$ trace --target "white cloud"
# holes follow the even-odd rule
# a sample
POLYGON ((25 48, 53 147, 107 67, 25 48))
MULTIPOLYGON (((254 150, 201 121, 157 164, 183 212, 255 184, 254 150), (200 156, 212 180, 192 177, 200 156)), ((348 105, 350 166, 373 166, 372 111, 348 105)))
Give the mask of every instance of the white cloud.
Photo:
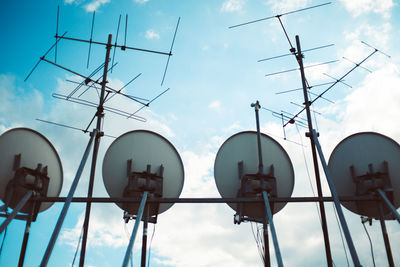
POLYGON ((233 12, 242 10, 243 7, 245 3, 245 0, 227 0, 222 4, 221 11, 224 12, 233 12))
POLYGON ((344 5, 347 10, 348 11, 355 17, 373 12, 374 13, 382 15, 382 17, 386 18, 390 18, 391 13, 391 9, 395 6, 392 0, 340 0, 344 5))
POLYGON ((110 0, 95 0, 85 6, 85 10, 88 12, 92 12, 98 10, 100 6, 104 5, 110 2, 110 0))
POLYGON ((144 4, 150 1, 148 0, 135 0, 133 1, 140 4, 144 4))
POLYGON ((151 29, 149 30, 147 30, 145 36, 148 39, 156 39, 156 40, 160 39, 160 37, 159 33, 158 33, 155 31, 151 29))
POLYGON ((221 102, 218 100, 214 100, 216 101, 211 102, 208 106, 209 109, 213 111, 219 112, 223 110, 222 109, 221 102))

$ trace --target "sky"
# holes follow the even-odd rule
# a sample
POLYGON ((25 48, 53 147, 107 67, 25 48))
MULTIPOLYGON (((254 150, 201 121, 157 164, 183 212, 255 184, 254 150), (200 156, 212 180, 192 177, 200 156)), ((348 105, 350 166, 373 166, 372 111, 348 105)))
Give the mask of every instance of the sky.
MULTIPOLYGON (((109 86, 119 89, 140 73, 138 78, 124 89, 125 93, 150 100, 165 90, 171 89, 138 113, 146 122, 129 119, 106 112, 103 130, 107 135, 118 136, 128 131, 143 129, 154 131, 168 139, 179 152, 186 173, 181 197, 220 197, 214 179, 214 162, 217 151, 226 139, 238 132, 255 129, 254 109, 249 106, 258 99, 262 107, 279 112, 297 113, 303 100, 301 91, 281 92, 302 87, 299 71, 266 76, 271 73, 298 68, 293 55, 265 61, 259 60, 289 53, 290 45, 277 19, 266 20, 236 28, 230 26, 321 4, 326 1, 296 0, 205 0, 201 1, 155 0, 117 0, 14 1, 6 0, 0 2, 0 20, 2 39, 0 46, 0 134, 14 127, 32 128, 46 136, 56 149, 62 161, 64 176, 60 197, 67 195, 89 137, 82 132, 37 121, 41 119, 85 129, 96 109, 53 98, 52 93, 69 94, 76 86, 72 81, 82 82, 80 77, 45 62, 40 63, 28 80, 24 80, 35 64, 55 42, 57 10, 60 6, 58 34, 89 40, 94 9, 95 17, 93 40, 106 43, 109 33, 115 42, 119 16, 123 15, 117 44, 124 44, 125 17, 128 13, 126 45, 169 53, 178 19, 180 20, 164 84, 160 86, 168 57, 159 54, 116 50, 114 62, 118 63, 108 77, 109 86)), ((320 134, 320 141, 326 160, 338 143, 351 134, 364 131, 376 131, 400 142, 400 130, 395 120, 400 112, 400 54, 398 48, 400 41, 400 2, 389 0, 336 0, 330 4, 281 17, 291 43, 295 45, 295 35, 299 36, 302 50, 323 46, 328 47, 303 53, 305 66, 338 60, 334 63, 307 68, 305 72, 310 85, 332 82, 340 77, 375 50, 361 42, 362 41, 380 50, 338 84, 313 104, 314 126, 320 134)), ((151 239, 150 266, 263 266, 252 231, 261 226, 250 223, 233 224, 234 211, 227 205, 223 204, 176 204, 158 217, 158 223, 149 227, 151 239)), ((316 203, 289 203, 275 215, 274 220, 283 261, 286 266, 326 266, 323 237, 316 203)), ((93 204, 90 221, 89 240, 85 262, 85 266, 114 266, 122 263, 134 222, 123 223, 123 212, 116 204, 93 204)), ((280 118, 263 108, 260 112, 261 131, 277 140, 287 152, 292 162, 295 174, 294 196, 315 196, 316 189, 309 142, 302 127, 293 125, 285 127, 286 141, 280 118)), ((71 266, 81 231, 85 205, 73 203, 70 208, 48 266, 71 266)), ((87 76, 105 61, 104 46, 92 46, 87 69, 89 45, 85 43, 63 40, 57 45, 57 63, 87 76)), ((37 266, 41 260, 63 205, 58 203, 41 213, 31 227, 25 266, 37 266)), ((350 254, 344 246, 332 203, 325 203, 334 266, 352 266, 350 254)), ((359 215, 343 209, 362 266, 373 266, 370 244, 359 215)), ((0 267, 17 265, 25 222, 14 220, 8 228, 0 258, 0 267)), ((387 260, 379 222, 374 220, 372 226, 365 225, 371 237, 376 265, 387 266, 387 260)), ((114 138, 104 137, 101 141, 95 177, 94 197, 108 197, 101 173, 103 157, 114 138)), ((400 229, 397 222, 387 221, 394 261, 400 262, 400 229)), ((123 111, 135 112, 140 104, 117 95, 108 104, 123 111)), ((79 183, 75 196, 86 196, 89 173, 87 165, 79 183)), ((133 266, 140 266, 141 237, 137 236, 133 253, 133 266)), ((84 94, 86 100, 97 101, 97 95, 93 89, 84 94)), ((325 176, 321 173, 324 196, 330 196, 325 176)), ((311 87, 311 93, 319 94, 329 86, 311 87)), ((55 54, 53 49, 45 58, 54 61, 55 54)), ((271 243, 272 266, 276 264, 271 243)))

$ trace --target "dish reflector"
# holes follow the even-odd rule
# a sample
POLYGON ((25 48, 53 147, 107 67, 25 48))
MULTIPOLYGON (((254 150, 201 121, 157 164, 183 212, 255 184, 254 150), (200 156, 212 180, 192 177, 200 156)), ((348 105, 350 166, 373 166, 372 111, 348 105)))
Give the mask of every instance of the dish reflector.
MULTIPOLYGON (((177 151, 169 141, 160 135, 151 131, 141 130, 135 130, 124 134, 117 138, 110 146, 106 152, 103 162, 102 170, 104 183, 108 194, 112 197, 123 197, 124 190, 128 184, 127 165, 128 160, 132 160, 132 170, 136 172, 145 172, 147 169, 147 165, 151 165, 151 172, 155 173, 159 172, 161 164, 163 166, 162 191, 162 197, 167 198, 178 198, 182 190, 184 181, 184 171, 182 161, 177 151)), ((150 209, 150 215, 160 214, 171 207, 174 203, 161 203, 157 211, 150 209)), ((125 205, 122 203, 115 203, 121 208, 132 214, 136 214, 137 210, 138 204, 125 205)))
MULTIPOLYGON (((3 133, 0 137, 0 197, 4 203, 6 200, 6 191, 8 183, 12 180, 15 174, 14 165, 15 156, 21 153, 20 167, 24 167, 32 169, 36 169, 39 163, 44 167, 47 166, 47 176, 50 177, 47 192, 47 197, 58 197, 62 188, 63 178, 63 172, 60 158, 52 144, 41 134, 31 129, 25 128, 15 128, 3 133)), ((43 202, 39 208, 39 212, 43 211, 49 208, 54 203, 43 202)), ((34 177, 27 175, 25 180, 28 184, 34 182, 34 177)), ((10 207, 13 208, 19 203, 15 199, 10 203, 10 207)), ((26 213, 30 212, 30 209, 25 205, 21 212, 26 213)), ((19 195, 25 193, 14 190, 14 194, 19 195)))
MULTIPOLYGON (((241 183, 238 172, 238 162, 244 161, 244 173, 258 173, 258 155, 257 132, 253 131, 244 131, 236 134, 227 139, 220 148, 216 156, 214 167, 214 174, 217 187, 219 192, 223 198, 233 198, 237 197, 238 191, 241 187, 241 183)), ((268 172, 268 168, 272 165, 274 166, 274 176, 276 177, 277 197, 290 197, 293 191, 294 183, 294 170, 289 156, 280 144, 272 138, 265 134, 261 134, 261 140, 262 156, 264 168, 264 173, 268 172)), ((243 215, 255 218, 265 218, 265 208, 264 204, 253 203, 244 205, 243 215)), ((282 209, 286 204, 286 202, 274 204, 273 214, 282 209)), ((227 203, 231 208, 238 211, 238 205, 234 203, 227 203)))
MULTIPOLYGON (((339 196, 356 196, 356 185, 353 181, 353 177, 350 170, 350 166, 354 165, 354 170, 357 176, 364 175, 369 172, 368 164, 372 164, 375 172, 381 172, 383 168, 383 163, 385 160, 388 164, 389 176, 393 191, 393 204, 397 210, 400 206, 400 145, 390 138, 380 134, 372 132, 361 132, 349 136, 343 140, 336 146, 331 155, 329 161, 328 166, 330 170, 332 178, 339 196)), ((374 202, 358 202, 358 204, 351 202, 342 202, 342 205, 354 213, 375 218, 379 218, 377 206, 374 202)))

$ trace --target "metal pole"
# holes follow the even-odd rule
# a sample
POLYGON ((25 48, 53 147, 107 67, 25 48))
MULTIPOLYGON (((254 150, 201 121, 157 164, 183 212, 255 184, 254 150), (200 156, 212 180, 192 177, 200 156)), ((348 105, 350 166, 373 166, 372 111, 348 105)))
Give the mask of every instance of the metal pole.
POLYGON ((269 245, 268 228, 268 222, 266 221, 263 226, 264 234, 264 266, 266 267, 270 267, 270 260, 269 245))
POLYGON ((141 263, 141 267, 146 267, 146 258, 147 246, 148 228, 149 207, 149 206, 150 205, 146 205, 145 210, 145 214, 143 222, 143 229, 142 244, 142 248, 141 263))
POLYGON ((312 132, 319 155, 321 163, 323 167, 328 184, 332 195, 337 212, 347 243, 353 262, 356 267, 361 266, 358 256, 351 237, 349 229, 342 210, 336 190, 331 177, 330 172, 327 165, 315 130, 312 131, 312 132))
POLYGON ((82 173, 90 151, 94 138, 97 134, 97 130, 94 130, 91 135, 91 137, 89 141, 76 174, 70 189, 66 200, 65 201, 64 205, 52 234, 51 238, 45 252, 45 254, 39 267, 47 266, 48 261, 50 257, 56 241, 67 213, 73 197, 75 191, 82 173))
MULTIPOLYGON (((297 56, 297 60, 299 64, 302 82, 304 99, 305 101, 305 106, 307 117, 312 153, 314 169, 315 176, 318 195, 318 197, 323 197, 322 191, 320 173, 319 171, 317 155, 315 147, 315 143, 312 133, 311 135, 313 129, 310 108, 310 102, 308 96, 305 76, 303 63, 300 43, 299 36, 296 35, 296 42, 298 54, 297 56)), ((319 201, 319 205, 321 217, 321 224, 323 232, 324 238, 325 247, 327 263, 328 267, 333 267, 332 261, 332 257, 330 245, 325 209, 323 201, 319 201)))
POLYGON ((130 239, 129 244, 127 248, 123 262, 122 267, 127 267, 129 262, 130 254, 132 250, 137 233, 140 222, 141 221, 144 210, 144 209, 146 202, 148 193, 146 190, 143 194, 143 195, 139 208, 135 223, 130 239))
POLYGON ((27 246, 30 232, 30 228, 33 216, 34 211, 35 209, 36 201, 33 201, 31 209, 27 219, 26 224, 23 241, 21 248, 19 261, 18 266, 21 267, 23 266, 24 260, 26 253, 27 246))
POLYGON ((385 202, 387 206, 388 207, 389 207, 393 215, 395 215, 397 220, 398 220, 399 224, 400 222, 400 215, 397 211, 396 209, 389 200, 386 196, 386 195, 382 190, 378 188, 377 191, 378 193, 385 202))
POLYGON ((263 172, 263 163, 262 156, 261 141, 261 137, 259 119, 259 109, 262 107, 259 105, 259 101, 256 101, 256 103, 251 105, 251 106, 255 108, 256 123, 257 135, 258 154, 259 164, 259 168, 258 172, 262 174, 263 172))
MULTIPOLYGON (((108 39, 104 68, 103 76, 101 93, 96 115, 97 117, 97 122, 96 129, 98 132, 95 138, 95 143, 92 158, 90 175, 88 193, 88 197, 92 197, 93 191, 96 164, 101 135, 101 123, 104 115, 103 111, 103 107, 105 91, 107 80, 108 64, 110 57, 110 53, 112 46, 111 42, 112 40, 112 34, 108 34, 108 39)), ((84 266, 85 257, 87 240, 89 224, 90 213, 91 209, 91 204, 89 201, 86 205, 85 217, 83 225, 83 230, 81 251, 80 258, 79 266, 82 267, 84 266)))
POLYGON ((394 267, 395 266, 394 263, 391 249, 390 245, 389 238, 387 231, 386 225, 384 220, 384 216, 381 202, 378 202, 377 204, 379 212, 379 218, 381 226, 383 238, 384 239, 385 247, 389 265, 390 267, 394 267))
POLYGON ((266 209, 267 217, 270 227, 272 238, 275 250, 275 254, 278 266, 281 267, 283 266, 283 264, 280 250, 276 233, 273 221, 273 218, 269 203, 268 197, 268 193, 265 191, 263 191, 263 196, 266 209))
POLYGON ((22 209, 32 195, 34 191, 30 190, 26 192, 26 193, 24 196, 13 210, 12 212, 0 226, 0 234, 3 232, 10 222, 14 219, 18 212, 22 209))

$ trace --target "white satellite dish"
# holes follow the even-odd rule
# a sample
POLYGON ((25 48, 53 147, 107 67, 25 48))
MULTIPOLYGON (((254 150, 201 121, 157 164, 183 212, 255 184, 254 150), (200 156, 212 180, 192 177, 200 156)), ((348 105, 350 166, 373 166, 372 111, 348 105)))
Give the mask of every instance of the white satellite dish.
MULTIPOLYGON (((220 148, 216 156, 214 167, 214 174, 217 187, 219 192, 223 198, 233 198, 237 197, 238 191, 241 186, 241 181, 239 180, 238 165, 240 161, 244 161, 244 173, 258 173, 258 153, 257 132, 253 131, 244 131, 236 134, 227 139, 220 148)), ((276 179, 277 191, 277 197, 290 197, 293 191, 294 183, 294 170, 289 156, 280 144, 272 138, 264 134, 261 134, 261 144, 264 169, 266 170, 273 164, 276 179)), ((256 218, 265 218, 265 204, 251 203, 244 205, 243 215, 256 218)), ((274 204, 273 214, 282 209, 286 204, 286 202, 274 204)), ((235 203, 227 203, 231 208, 238 211, 238 205, 235 203)))
MULTIPOLYGON (((159 172, 161 166, 163 167, 162 192, 162 197, 167 198, 178 198, 182 190, 184 181, 184 170, 182 161, 177 151, 169 141, 157 133, 145 130, 135 130, 124 134, 118 137, 110 146, 106 152, 103 162, 102 170, 104 183, 107 191, 110 197, 123 197, 124 190, 128 183, 127 166, 127 161, 132 160, 132 169, 137 172, 143 172, 147 170, 147 165, 151 165, 151 173, 159 172)), ((132 214, 137 214, 138 204, 132 204, 128 205, 121 203, 115 203, 121 208, 132 214)), ((174 203, 160 203, 157 213, 162 213, 171 207, 174 203)), ((150 209, 150 215, 154 215, 154 209, 150 209)))
MULTIPOLYGON (((349 136, 343 140, 336 146, 331 155, 329 161, 328 166, 339 197, 344 196, 356 196, 356 185, 353 181, 353 177, 350 170, 350 166, 354 166, 354 169, 357 175, 363 175, 369 172, 368 165, 371 163, 376 173, 381 170, 384 160, 388 163, 389 176, 393 191, 393 203, 396 209, 400 207, 400 145, 390 138, 378 133, 370 132, 361 132, 349 136)), ((356 203, 343 201, 341 204, 354 213, 375 218, 379 218, 379 214, 377 206, 374 202, 360 202, 356 203)))
MULTIPOLYGON (((3 133, 0 137, 0 197, 4 203, 6 200, 6 190, 8 183, 14 178, 14 160, 16 155, 21 154, 20 167, 24 167, 32 169, 36 169, 38 164, 42 164, 43 167, 47 166, 47 176, 50 177, 47 192, 47 197, 58 197, 62 188, 63 180, 63 173, 61 161, 53 145, 41 134, 31 129, 25 128, 14 128, 3 133)), ((49 208, 54 203, 48 202, 43 202, 39 208, 39 212, 43 211, 49 208)), ((13 192, 14 195, 22 196, 26 193, 22 191, 26 189, 21 189, 21 191, 13 192)), ((15 199, 10 203, 10 207, 14 208, 19 201, 15 199)), ((20 212, 26 213, 30 212, 30 209, 25 206, 20 212)))

